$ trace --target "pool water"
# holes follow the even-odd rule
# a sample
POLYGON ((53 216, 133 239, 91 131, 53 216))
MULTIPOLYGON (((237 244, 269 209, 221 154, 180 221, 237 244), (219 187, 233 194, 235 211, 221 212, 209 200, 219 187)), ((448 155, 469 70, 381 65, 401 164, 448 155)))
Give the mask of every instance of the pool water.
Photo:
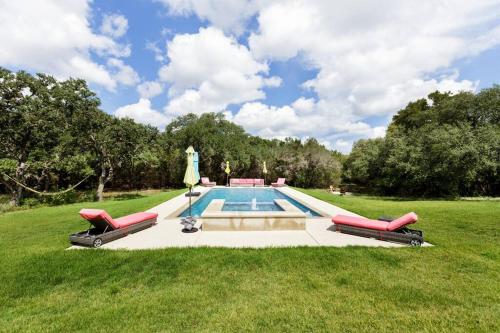
MULTIPOLYGON (((309 216, 314 217, 322 216, 321 215, 275 189, 271 188, 214 188, 210 190, 198 200, 192 204, 192 215, 196 217, 200 216, 213 199, 225 199, 222 211, 282 211, 284 210, 273 201, 276 199, 284 199, 291 203, 309 216)), ((189 215, 189 207, 178 216, 184 217, 189 215)))

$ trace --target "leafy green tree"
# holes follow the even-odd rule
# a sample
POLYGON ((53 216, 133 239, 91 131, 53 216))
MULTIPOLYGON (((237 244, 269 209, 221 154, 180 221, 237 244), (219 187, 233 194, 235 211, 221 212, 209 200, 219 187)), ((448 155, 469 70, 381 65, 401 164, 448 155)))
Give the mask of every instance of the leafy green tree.
POLYGON ((49 76, 39 74, 35 77, 24 72, 12 73, 4 69, 0 69, 0 126, 2 130, 0 134, 0 156, 16 161, 16 169, 11 171, 7 182, 3 176, 6 187, 11 189, 12 202, 18 206, 23 196, 23 187, 18 184, 12 184, 10 179, 15 179, 20 182, 29 184, 31 182, 38 186, 45 183, 44 189, 47 190, 54 175, 50 172, 62 157, 58 148, 64 134, 64 117, 62 110, 58 108, 54 100, 53 92, 59 87, 59 82, 49 76))
POLYGON ((16 167, 5 172, 9 177, 2 176, 4 185, 11 193, 13 204, 19 205, 25 191, 20 184, 24 184, 38 190, 48 191, 52 188, 68 185, 77 178, 89 175, 91 158, 82 142, 86 141, 87 132, 82 130, 83 126, 92 115, 102 113, 97 108, 99 101, 82 80, 59 81, 50 76, 39 74, 34 76, 22 71, 14 73, 4 69, 0 69, 0 134, 0 157, 15 161, 16 167), (11 181, 15 179, 18 183, 11 181))
POLYGON ((368 187, 375 185, 372 181, 380 177, 380 173, 381 167, 379 159, 384 145, 384 140, 380 138, 376 139, 358 140, 353 146, 351 153, 345 161, 343 166, 344 170, 343 177, 346 182, 354 183, 368 187))
POLYGON ((367 185, 381 193, 420 196, 496 195, 499 193, 500 137, 500 87, 496 85, 491 88, 483 90, 476 95, 466 92, 454 94, 434 92, 426 98, 410 103, 395 115, 388 129, 385 139, 357 141, 344 165, 343 178, 362 185, 367 185))

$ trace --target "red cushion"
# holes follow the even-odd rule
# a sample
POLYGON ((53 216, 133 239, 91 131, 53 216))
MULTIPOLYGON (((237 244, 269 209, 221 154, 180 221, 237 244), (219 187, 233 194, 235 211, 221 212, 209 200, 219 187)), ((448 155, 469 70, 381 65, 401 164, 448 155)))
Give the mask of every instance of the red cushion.
POLYGON ((255 182, 255 180, 254 179, 238 178, 232 178, 230 181, 231 183, 236 184, 254 184, 255 182))
POLYGON ((406 225, 417 222, 417 216, 415 213, 411 212, 389 223, 384 221, 374 220, 369 219, 361 217, 357 217, 341 215, 337 215, 332 218, 332 222, 336 224, 353 226, 354 227, 364 228, 376 230, 389 231, 393 231, 397 230, 406 225))
POLYGON ((116 228, 114 229, 119 228, 119 225, 115 223, 117 222, 104 210, 98 209, 82 209, 79 213, 81 216, 89 221, 100 221, 102 220, 109 224, 111 227, 116 228))
POLYGON ((418 216, 413 212, 411 212, 404 215, 399 218, 388 223, 387 230, 392 231, 397 230, 406 225, 411 224, 417 222, 418 218, 418 216))
POLYGON ((157 213, 140 212, 138 213, 132 214, 130 215, 115 219, 115 223, 121 228, 148 220, 152 219, 156 219, 158 215, 157 213))
POLYGON ((112 228, 117 229, 128 226, 133 224, 142 222, 146 220, 153 219, 157 218, 158 214, 156 213, 152 213, 142 212, 133 214, 126 216, 120 218, 114 219, 104 210, 96 209, 83 209, 78 213, 84 218, 90 221, 104 221, 109 224, 112 228))
POLYGON ((377 230, 381 230, 385 231, 387 227, 387 222, 380 221, 367 219, 365 218, 349 216, 341 215, 337 215, 332 218, 332 220, 335 224, 346 225, 357 227, 377 230))

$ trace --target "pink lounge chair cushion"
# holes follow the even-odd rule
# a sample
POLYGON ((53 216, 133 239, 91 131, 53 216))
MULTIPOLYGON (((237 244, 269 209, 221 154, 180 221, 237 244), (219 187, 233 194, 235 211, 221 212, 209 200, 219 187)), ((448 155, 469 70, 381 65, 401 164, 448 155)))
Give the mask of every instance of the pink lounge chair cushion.
POLYGON ((129 215, 119 218, 115 219, 115 223, 121 228, 138 223, 153 219, 156 219, 158 215, 157 213, 140 212, 133 214, 129 215))
POLYGON ((105 210, 93 209, 83 209, 78 213, 84 218, 90 221, 104 220, 115 229, 123 228, 124 227, 151 219, 157 218, 158 214, 154 213, 148 213, 144 212, 138 213, 133 214, 116 219, 113 219, 105 210))
POLYGON ((264 179, 254 179, 254 184, 257 185, 264 185, 264 179))
POLYGON ((273 183, 270 184, 273 186, 284 186, 285 184, 285 180, 287 179, 283 178, 278 178, 277 182, 273 183))
POLYGON ((201 181, 202 185, 207 185, 211 186, 216 185, 216 182, 210 182, 209 178, 207 177, 201 177, 201 181))
POLYGON ((392 231, 397 230, 406 225, 415 223, 418 219, 418 216, 413 212, 411 212, 404 215, 399 218, 394 220, 389 223, 388 224, 387 231, 392 231))
POLYGON ((337 215, 332 218, 332 220, 335 224, 346 225, 363 228, 378 230, 386 231, 387 225, 389 223, 382 221, 372 220, 364 218, 350 216, 342 215, 337 215))
POLYGON ((119 227, 115 222, 113 218, 104 210, 96 209, 81 209, 79 213, 83 218, 88 220, 91 221, 96 221, 103 220, 105 221, 114 228, 119 228, 119 227))
POLYGON ((241 178, 231 178, 230 181, 231 184, 249 185, 253 185, 256 183, 256 179, 241 178))
POLYGON ((337 215, 332 218, 332 222, 336 224, 345 225, 362 228, 385 231, 394 231, 399 229, 406 225, 411 224, 416 222, 418 218, 415 213, 411 212, 391 222, 386 222, 377 220, 373 220, 360 217, 347 216, 343 215, 337 215))

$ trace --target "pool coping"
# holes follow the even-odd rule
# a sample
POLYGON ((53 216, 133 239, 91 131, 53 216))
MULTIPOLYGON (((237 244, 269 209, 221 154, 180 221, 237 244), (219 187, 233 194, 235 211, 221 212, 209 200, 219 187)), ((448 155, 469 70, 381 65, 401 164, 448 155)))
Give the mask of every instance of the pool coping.
POLYGON ((283 186, 285 187, 277 187, 273 189, 280 191, 278 192, 280 192, 284 195, 291 198, 291 199, 295 200, 304 206, 312 210, 321 215, 322 216, 311 216, 307 218, 331 218, 332 216, 325 212, 320 208, 312 208, 310 203, 306 202, 298 196, 294 195, 293 192, 286 192, 287 186, 283 186))

